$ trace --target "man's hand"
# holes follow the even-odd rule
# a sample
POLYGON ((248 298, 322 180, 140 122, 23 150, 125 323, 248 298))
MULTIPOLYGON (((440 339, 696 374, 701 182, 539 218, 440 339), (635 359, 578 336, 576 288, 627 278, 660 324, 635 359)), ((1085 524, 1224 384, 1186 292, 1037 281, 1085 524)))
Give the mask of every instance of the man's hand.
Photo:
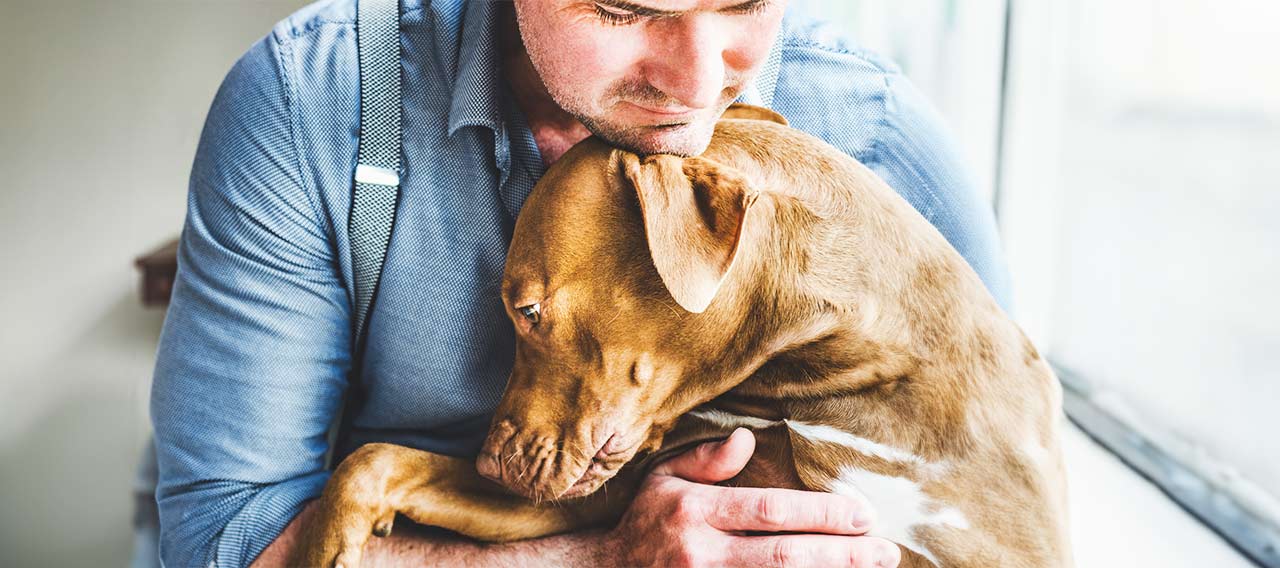
POLYGON ((748 430, 738 429, 725 441, 708 443, 659 465, 645 480, 618 526, 604 539, 618 565, 673 566, 849 566, 857 568, 896 567, 901 557, 898 547, 887 540, 863 535, 870 529, 874 518, 868 503, 833 494, 781 489, 735 488, 710 485, 733 477, 745 466, 754 450, 754 438, 748 430), (746 536, 746 532, 805 533, 746 536))

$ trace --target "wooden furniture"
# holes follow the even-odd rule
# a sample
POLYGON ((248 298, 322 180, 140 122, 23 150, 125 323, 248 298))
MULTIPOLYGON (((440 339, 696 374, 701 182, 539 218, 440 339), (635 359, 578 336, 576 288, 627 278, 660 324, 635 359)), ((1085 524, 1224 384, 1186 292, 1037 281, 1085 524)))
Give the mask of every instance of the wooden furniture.
POLYGON ((142 303, 149 307, 164 307, 168 305, 176 276, 177 262, 178 238, 171 241, 152 251, 135 259, 134 264, 138 269, 141 275, 140 292, 142 303))

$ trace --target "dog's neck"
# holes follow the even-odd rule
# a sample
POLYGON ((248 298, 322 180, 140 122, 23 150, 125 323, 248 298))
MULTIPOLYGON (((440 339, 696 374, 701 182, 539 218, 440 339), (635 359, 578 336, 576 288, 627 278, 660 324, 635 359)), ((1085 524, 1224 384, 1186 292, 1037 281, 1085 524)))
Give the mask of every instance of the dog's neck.
MULTIPOLYGON (((805 400, 807 405, 818 405, 878 389, 892 391, 897 382, 912 382, 915 389, 954 389, 956 378, 928 372, 942 350, 963 357, 964 327, 944 305, 920 306, 921 297, 938 303, 960 301, 943 293, 926 294, 917 288, 926 283, 919 273, 933 261, 900 246, 909 246, 910 239, 873 240, 866 224, 879 221, 847 215, 840 201, 825 197, 816 205, 791 195, 763 193, 749 225, 751 247, 745 248, 723 290, 726 302, 744 315, 722 357, 701 371, 703 377, 718 377, 703 383, 677 404, 681 413, 714 399, 712 405, 772 420, 786 418, 787 401, 805 400), (838 242, 858 243, 859 249, 831 245, 838 242)), ((964 420, 943 396, 922 396, 911 403, 936 407, 911 409, 956 422, 964 420)), ((959 288, 951 282, 933 283, 935 287, 959 288)), ((942 258, 943 266, 955 260, 942 258)))
MULTIPOLYGON (((978 321, 1006 320, 976 274, 934 227, 872 172, 841 155, 823 156, 802 143, 754 148, 754 139, 743 132, 732 146, 709 148, 707 156, 740 170, 761 191, 745 223, 739 253, 713 305, 723 310, 711 325, 733 330, 717 357, 685 376, 694 382, 665 405, 663 414, 675 417, 709 401, 774 401, 764 406, 784 408, 783 402, 802 400, 813 406, 878 391, 901 400, 903 391, 912 393, 902 406, 878 405, 961 425, 964 413, 950 402, 966 397, 979 382, 1007 375, 1028 357, 1038 357, 1015 326, 980 326, 978 321), (789 165, 804 161, 825 175, 797 179, 789 165), (790 152, 792 146, 811 150, 790 152)), ((725 336, 723 329, 700 330, 710 336, 725 336)))
POLYGON ((825 215, 804 201, 787 195, 767 194, 755 230, 768 236, 754 240, 762 244, 747 254, 755 258, 744 259, 760 277, 740 294, 755 317, 742 328, 742 337, 755 345, 743 345, 757 360, 740 363, 750 373, 733 389, 742 395, 813 399, 844 394, 874 387, 907 374, 918 364, 911 346, 874 325, 880 311, 899 311, 867 288, 875 284, 863 281, 863 274, 888 274, 901 268, 886 262, 884 266, 858 266, 880 256, 867 249, 885 244, 865 244, 855 255, 846 247, 832 247, 829 243, 850 237, 844 218, 825 215))

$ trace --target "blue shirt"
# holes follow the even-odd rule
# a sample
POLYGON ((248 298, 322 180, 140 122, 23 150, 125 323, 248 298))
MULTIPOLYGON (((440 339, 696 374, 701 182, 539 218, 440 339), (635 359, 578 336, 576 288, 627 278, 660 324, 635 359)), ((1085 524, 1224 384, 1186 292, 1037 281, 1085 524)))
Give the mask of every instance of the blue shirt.
MULTIPOLYGON (((357 147, 358 77, 353 0, 329 0, 304 8, 280 23, 235 64, 219 90, 208 115, 190 177, 189 208, 180 248, 179 272, 161 341, 151 400, 158 458, 162 558, 168 566, 243 566, 250 563, 325 484, 326 433, 342 403, 351 363, 351 268, 346 226, 357 147)), ((369 334, 362 376, 365 403, 354 411, 354 430, 340 447, 384 440, 454 455, 477 451, 512 365, 513 334, 499 298, 499 285, 514 218, 544 168, 530 131, 505 89, 498 63, 496 2, 405 1, 403 5, 404 163, 400 209, 369 334)), ((929 105, 894 66, 789 14, 763 72, 741 100, 772 107, 800 128, 833 144, 872 168, 941 230, 1006 306, 1009 288, 991 215, 929 105)))

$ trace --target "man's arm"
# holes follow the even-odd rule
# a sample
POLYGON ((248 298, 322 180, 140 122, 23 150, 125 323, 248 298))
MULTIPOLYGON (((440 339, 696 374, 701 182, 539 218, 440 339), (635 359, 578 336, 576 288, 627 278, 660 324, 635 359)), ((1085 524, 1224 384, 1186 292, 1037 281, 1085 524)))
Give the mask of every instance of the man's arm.
POLYGON ((307 500, 318 496, 328 476, 323 465, 328 427, 339 406, 346 383, 350 343, 349 302, 313 191, 304 181, 292 134, 291 111, 280 65, 282 38, 272 35, 254 45, 234 66, 221 86, 208 115, 191 174, 187 215, 179 252, 179 272, 160 343, 151 399, 159 472, 157 499, 161 517, 160 554, 166 566, 246 566, 285 527, 307 500))
MULTIPOLYGON (((550 565, 566 567, 581 566, 595 568, 609 565, 603 557, 603 531, 579 533, 526 541, 501 546, 480 544, 460 537, 442 536, 440 532, 423 530, 413 526, 398 526, 389 537, 371 539, 366 547, 362 568, 435 565, 441 566, 482 565, 550 565)), ((300 527, 314 511, 311 503, 303 510, 252 564, 251 568, 284 568, 290 553, 300 540, 300 527)))
MULTIPOLYGON (((778 489, 734 488, 711 485, 733 477, 745 466, 754 450, 754 438, 744 429, 724 441, 707 443, 658 466, 642 486, 618 527, 605 531, 591 531, 498 545, 486 545, 398 527, 390 537, 369 540, 360 566, 367 568, 432 565, 508 566, 525 564, 593 568, 613 566, 795 566, 872 568, 896 566, 900 559, 900 548, 884 539, 861 536, 873 526, 873 514, 865 502, 837 495, 778 489), (747 532, 778 533, 804 533, 743 536, 747 532)), ((298 539, 299 528, 310 513, 309 506, 254 563, 253 568, 281 567, 298 539)))

